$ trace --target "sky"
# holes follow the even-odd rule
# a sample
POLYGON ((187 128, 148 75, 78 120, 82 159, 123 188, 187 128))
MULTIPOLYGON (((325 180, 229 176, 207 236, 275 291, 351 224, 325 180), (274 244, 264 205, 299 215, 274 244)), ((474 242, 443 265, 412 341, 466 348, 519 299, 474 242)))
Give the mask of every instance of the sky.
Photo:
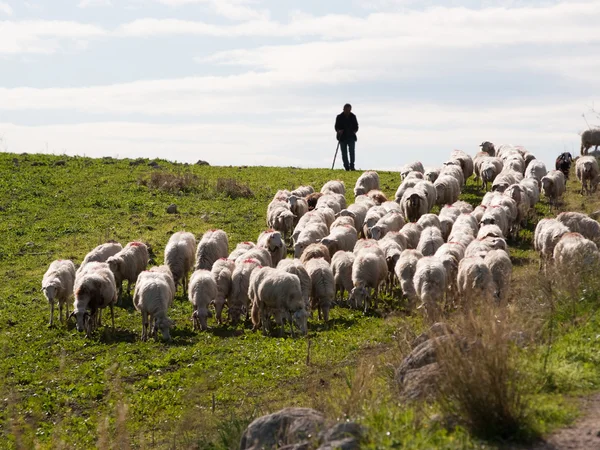
POLYGON ((523 145, 548 165, 563 151, 579 154, 580 133, 590 125, 600 125, 600 1, 374 0, 117 0, 0 0, 0 151, 98 156, 163 158, 181 162, 207 161, 213 165, 244 165, 330 167, 336 147, 334 121, 345 103, 351 103, 359 123, 356 163, 358 169, 396 170, 402 165, 419 159, 427 166, 441 166, 454 148, 475 155, 481 142, 523 145))

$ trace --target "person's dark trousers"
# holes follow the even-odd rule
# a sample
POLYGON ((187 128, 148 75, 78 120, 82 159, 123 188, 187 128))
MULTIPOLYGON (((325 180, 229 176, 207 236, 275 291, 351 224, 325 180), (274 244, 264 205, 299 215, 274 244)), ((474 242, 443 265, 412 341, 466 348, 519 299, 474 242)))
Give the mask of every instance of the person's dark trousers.
POLYGON ((340 141, 340 147, 342 155, 343 164, 346 171, 355 170, 355 143, 354 139, 349 141, 340 141), (349 153, 350 160, 348 160, 348 151, 349 153))

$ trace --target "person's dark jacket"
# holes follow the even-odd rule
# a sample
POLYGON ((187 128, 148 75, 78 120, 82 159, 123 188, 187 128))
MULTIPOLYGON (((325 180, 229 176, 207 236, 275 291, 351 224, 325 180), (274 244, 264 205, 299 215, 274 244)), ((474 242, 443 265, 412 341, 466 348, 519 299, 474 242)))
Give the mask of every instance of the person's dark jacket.
POLYGON ((357 141, 356 133, 359 128, 356 116, 352 112, 347 116, 346 117, 343 112, 336 117, 335 127, 337 139, 341 141, 357 141), (343 130, 343 133, 337 134, 337 130, 343 130))

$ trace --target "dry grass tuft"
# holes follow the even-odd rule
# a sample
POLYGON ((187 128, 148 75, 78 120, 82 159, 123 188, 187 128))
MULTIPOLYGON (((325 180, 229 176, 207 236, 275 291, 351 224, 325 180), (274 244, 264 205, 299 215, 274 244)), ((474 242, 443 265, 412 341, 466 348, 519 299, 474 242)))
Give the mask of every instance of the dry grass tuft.
POLYGON ((189 173, 178 174, 160 171, 152 172, 149 178, 141 177, 138 180, 138 184, 146 186, 150 189, 155 189, 171 193, 177 193, 181 192, 185 193, 196 192, 207 190, 208 186, 207 180, 201 178, 194 174, 187 172, 189 173))
POLYGON ((216 192, 232 199, 243 198, 251 198, 255 195, 247 184, 243 184, 232 178, 218 178, 216 186, 216 192))

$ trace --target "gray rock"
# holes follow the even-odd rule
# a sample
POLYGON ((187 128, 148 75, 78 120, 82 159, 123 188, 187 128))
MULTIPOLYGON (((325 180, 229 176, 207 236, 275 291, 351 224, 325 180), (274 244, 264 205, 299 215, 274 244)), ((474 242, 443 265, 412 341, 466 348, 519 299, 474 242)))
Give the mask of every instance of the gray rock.
POLYGON ((428 330, 420 335, 413 341, 412 346, 414 348, 426 341, 434 337, 444 336, 445 335, 449 335, 453 333, 451 329, 443 322, 437 322, 431 326, 428 330))
POLYGON ((316 449, 318 450, 360 450, 361 446, 359 441, 354 438, 347 438, 345 439, 327 442, 316 449))
POLYGON ((64 166, 66 165, 66 161, 62 160, 59 160, 54 163, 54 166, 64 166))
POLYGON ((143 164, 144 164, 145 160, 143 158, 139 158, 129 162, 129 165, 132 166, 137 166, 143 164))
POLYGON ((205 166, 210 166, 210 164, 206 161, 202 160, 198 160, 196 163, 196 165, 205 166))
POLYGON ((322 434, 322 441, 324 442, 319 448, 319 450, 332 450, 336 449, 347 450, 358 450, 362 446, 360 445, 366 434, 366 429, 362 426, 354 422, 342 422, 337 424, 322 434))
POLYGON ((174 204, 171 204, 167 207, 166 212, 169 214, 174 214, 178 213, 178 209, 176 204, 172 203, 174 204))
POLYGON ((416 400, 430 398, 436 394, 440 373, 439 363, 436 362, 428 364, 417 369, 409 370, 404 376, 402 383, 402 396, 407 399, 412 400, 416 400))
POLYGON ((293 407, 284 409, 272 414, 261 417, 253 421, 244 432, 240 444, 240 450, 257 450, 277 448, 286 448, 299 450, 308 448, 310 441, 317 439, 319 434, 325 427, 325 418, 321 413, 309 408, 297 408, 293 407))
POLYGON ((160 166, 159 165, 158 162, 154 161, 152 161, 148 163, 148 166, 156 168, 160 166))

